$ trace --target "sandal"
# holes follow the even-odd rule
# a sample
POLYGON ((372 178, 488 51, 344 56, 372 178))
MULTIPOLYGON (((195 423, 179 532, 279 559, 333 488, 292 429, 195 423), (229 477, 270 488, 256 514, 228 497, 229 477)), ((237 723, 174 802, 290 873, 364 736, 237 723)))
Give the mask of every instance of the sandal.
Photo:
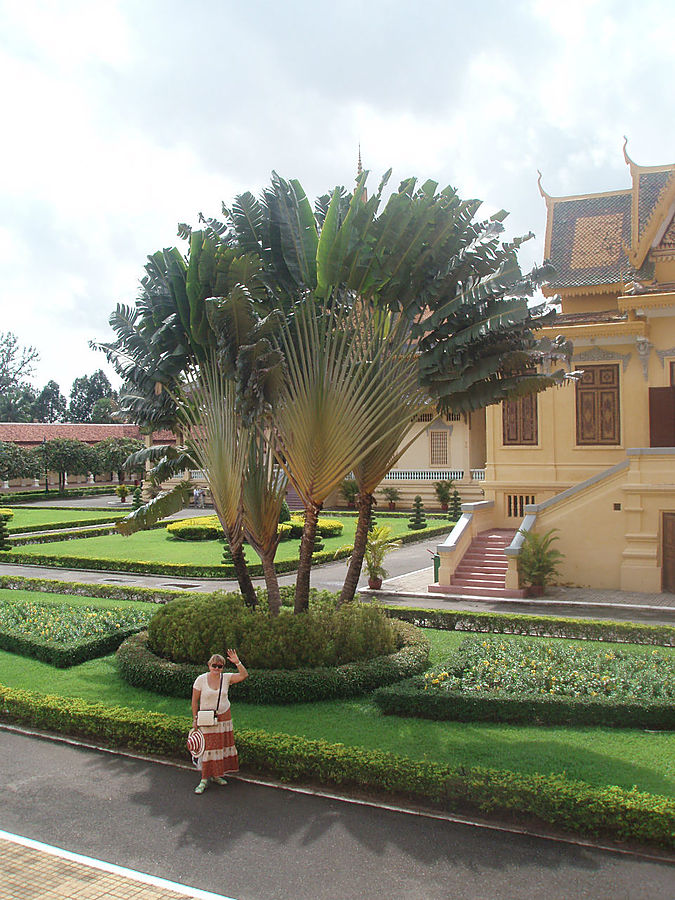
POLYGON ((205 790, 207 786, 207 780, 201 780, 199 784, 195 787, 194 792, 196 794, 202 794, 205 790))
POLYGON ((211 780, 217 784, 220 785, 227 785, 227 781, 224 777, 218 776, 213 776, 211 780))

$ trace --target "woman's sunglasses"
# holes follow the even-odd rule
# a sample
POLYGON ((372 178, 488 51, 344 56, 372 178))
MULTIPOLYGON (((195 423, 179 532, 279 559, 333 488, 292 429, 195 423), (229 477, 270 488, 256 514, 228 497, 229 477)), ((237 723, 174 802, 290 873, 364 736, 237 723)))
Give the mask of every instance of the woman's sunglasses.
POLYGON ((214 663, 210 664, 212 668, 222 669, 223 668, 223 664, 217 664, 219 663, 213 664, 214 663))

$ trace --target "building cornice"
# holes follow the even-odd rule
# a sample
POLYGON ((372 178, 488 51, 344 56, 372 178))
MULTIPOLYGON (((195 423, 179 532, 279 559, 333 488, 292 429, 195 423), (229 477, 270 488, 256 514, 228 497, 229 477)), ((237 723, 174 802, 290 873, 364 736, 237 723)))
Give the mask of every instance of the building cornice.
POLYGON ((649 311, 671 307, 675 307, 675 292, 666 292, 662 293, 645 293, 630 295, 620 295, 617 301, 619 310, 622 312, 641 310, 644 314, 648 315, 649 311))
POLYGON ((646 339, 648 330, 647 322, 638 320, 630 321, 591 323, 569 325, 561 323, 541 328, 541 334, 552 338, 554 335, 562 334, 569 338, 573 343, 580 338, 588 339, 609 338, 616 338, 617 343, 626 343, 625 339, 646 339))

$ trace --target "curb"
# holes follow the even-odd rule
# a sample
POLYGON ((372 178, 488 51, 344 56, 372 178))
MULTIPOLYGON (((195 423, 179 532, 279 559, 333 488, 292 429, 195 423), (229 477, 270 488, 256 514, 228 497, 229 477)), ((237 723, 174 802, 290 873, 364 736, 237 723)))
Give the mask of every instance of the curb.
MULTIPOLYGON (((642 859, 675 864, 675 856, 666 852, 660 854, 657 849, 649 851, 551 833, 539 830, 502 823, 439 812, 419 807, 388 803, 383 801, 358 798, 348 794, 238 774, 228 775, 228 779, 248 784, 375 809, 379 809, 420 818, 477 828, 493 832, 526 836, 576 847, 599 850, 642 859)), ((127 750, 120 750, 73 738, 0 722, 0 730, 71 746, 94 750, 101 753, 193 772, 194 766, 180 761, 145 755, 127 750)))

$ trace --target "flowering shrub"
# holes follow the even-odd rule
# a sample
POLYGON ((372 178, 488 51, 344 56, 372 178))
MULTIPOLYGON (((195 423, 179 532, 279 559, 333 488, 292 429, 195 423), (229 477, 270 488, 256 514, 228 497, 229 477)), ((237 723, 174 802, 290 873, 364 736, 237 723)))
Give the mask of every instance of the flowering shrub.
POLYGON ((425 690, 496 692, 524 695, 541 694, 569 697, 610 697, 620 700, 675 700, 675 655, 665 650, 632 650, 517 638, 508 640, 489 637, 469 637, 463 641, 457 653, 445 667, 425 674, 425 690))
POLYGON ((0 631, 39 637, 45 641, 68 644, 87 638, 112 633, 119 630, 142 628, 147 624, 154 610, 145 610, 126 607, 104 608, 89 606, 70 606, 59 604, 7 600, 0 603, 0 631))

